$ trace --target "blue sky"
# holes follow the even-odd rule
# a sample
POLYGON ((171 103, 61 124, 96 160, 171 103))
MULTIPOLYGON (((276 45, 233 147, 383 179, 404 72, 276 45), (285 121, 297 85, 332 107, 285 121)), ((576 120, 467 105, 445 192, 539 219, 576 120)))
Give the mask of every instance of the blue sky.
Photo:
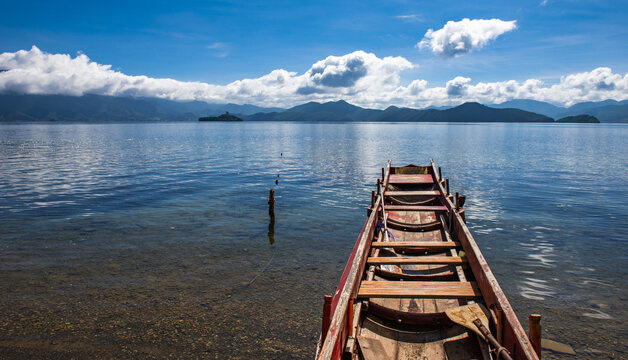
MULTIPOLYGON (((407 86, 416 79, 427 81, 427 87, 445 87, 447 82, 458 77, 471 79, 466 83, 540 80, 547 86, 559 83, 561 77, 604 67, 623 78, 628 70, 628 1, 536 1, 515 2, 499 1, 451 1, 445 2, 399 1, 304 2, 290 1, 184 1, 170 2, 154 1, 66 2, 15 2, 3 4, 0 14, 0 53, 11 53, 36 47, 46 54, 85 54, 94 63, 111 65, 113 70, 130 76, 143 75, 152 78, 169 78, 184 82, 201 82, 213 85, 227 85, 241 79, 261 77, 279 68, 304 75, 315 63, 331 55, 342 56, 358 51, 373 54, 378 58, 401 57, 415 65, 398 71, 398 86, 407 86), (482 46, 455 57, 438 56, 428 47, 416 47, 429 29, 442 29, 448 21, 458 22, 465 18, 516 21, 516 29, 501 33, 482 46)), ((623 96, 624 90, 609 95, 610 99, 623 96)), ((350 90, 328 98, 348 96, 350 90)), ((259 102, 260 98, 252 98, 250 102, 259 102)))

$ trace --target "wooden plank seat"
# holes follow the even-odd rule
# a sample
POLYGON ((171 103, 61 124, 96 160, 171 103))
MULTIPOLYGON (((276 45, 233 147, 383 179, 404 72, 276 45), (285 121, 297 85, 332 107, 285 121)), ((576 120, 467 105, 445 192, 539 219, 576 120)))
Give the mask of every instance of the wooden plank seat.
POLYGON ((375 241, 377 242, 372 242, 372 246, 376 248, 419 248, 442 249, 446 249, 459 247, 462 245, 458 242, 448 241, 434 241, 430 242, 418 241, 394 242, 391 242, 375 241))
POLYGON ((444 282, 430 281, 363 281, 358 292, 358 297, 365 298, 375 297, 390 298, 441 298, 468 299, 477 297, 481 297, 481 293, 475 282, 460 282, 444 281, 444 282))
POLYGON ((385 208, 386 211, 440 211, 444 211, 445 213, 449 209, 445 206, 437 206, 405 205, 386 205, 385 208))
POLYGON ((442 192, 438 191, 390 191, 386 190, 388 191, 384 191, 384 195, 387 196, 440 196, 442 192))
POLYGON ((408 175, 404 174, 391 174, 389 177, 389 184, 429 184, 434 183, 433 175, 428 174, 412 174, 408 175))
POLYGON ((366 260, 368 264, 407 264, 405 265, 414 264, 435 264, 456 265, 460 265, 467 262, 467 258, 463 258, 451 256, 413 256, 409 257, 370 257, 366 260))

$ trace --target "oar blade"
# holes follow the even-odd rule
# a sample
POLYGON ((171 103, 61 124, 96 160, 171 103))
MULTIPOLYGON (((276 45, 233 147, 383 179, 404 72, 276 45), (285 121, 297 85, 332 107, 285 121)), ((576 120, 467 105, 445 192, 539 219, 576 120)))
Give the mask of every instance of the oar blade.
POLYGON ((484 307, 476 303, 473 304, 467 305, 449 309, 448 308, 445 312, 447 316, 450 320, 475 332, 480 338, 484 339, 484 336, 473 322, 474 320, 479 319, 488 330, 488 318, 484 307))

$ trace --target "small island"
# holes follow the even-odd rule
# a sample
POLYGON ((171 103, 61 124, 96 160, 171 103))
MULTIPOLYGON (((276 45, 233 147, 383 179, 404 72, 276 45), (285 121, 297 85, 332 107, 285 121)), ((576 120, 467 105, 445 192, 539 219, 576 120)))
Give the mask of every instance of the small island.
POLYGON ((229 114, 229 112, 226 112, 226 113, 219 116, 200 117, 198 121, 242 121, 244 120, 236 116, 229 114))
POLYGON ((600 123, 600 121, 595 117, 590 115, 582 114, 584 115, 570 116, 564 117, 555 121, 558 123, 600 123))

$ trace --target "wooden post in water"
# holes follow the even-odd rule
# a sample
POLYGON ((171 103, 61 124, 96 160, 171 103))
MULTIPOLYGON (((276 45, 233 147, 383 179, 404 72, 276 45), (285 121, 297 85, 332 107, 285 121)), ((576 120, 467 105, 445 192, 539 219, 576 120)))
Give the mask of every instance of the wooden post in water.
POLYGON ((529 317, 529 336, 531 344, 537 355, 540 360, 541 358, 541 327, 540 323, 541 319, 541 315, 537 314, 531 314, 529 317))
POLYGON ((381 171, 382 176, 381 174, 382 183, 384 181, 385 171, 385 170, 382 166, 381 171))
POLYGON ((275 220, 275 189, 273 189, 271 188, 270 190, 268 202, 269 208, 269 215, 273 223, 275 220))
POLYGON ((441 167, 439 165, 438 170, 438 180, 441 181, 442 177, 441 167))
POLYGON ((448 177, 446 180, 445 178, 446 192, 446 196, 449 196, 450 192, 449 181, 448 177))
POLYGON ((373 207, 375 203, 376 195, 375 196, 375 191, 371 191, 371 207, 373 207))

